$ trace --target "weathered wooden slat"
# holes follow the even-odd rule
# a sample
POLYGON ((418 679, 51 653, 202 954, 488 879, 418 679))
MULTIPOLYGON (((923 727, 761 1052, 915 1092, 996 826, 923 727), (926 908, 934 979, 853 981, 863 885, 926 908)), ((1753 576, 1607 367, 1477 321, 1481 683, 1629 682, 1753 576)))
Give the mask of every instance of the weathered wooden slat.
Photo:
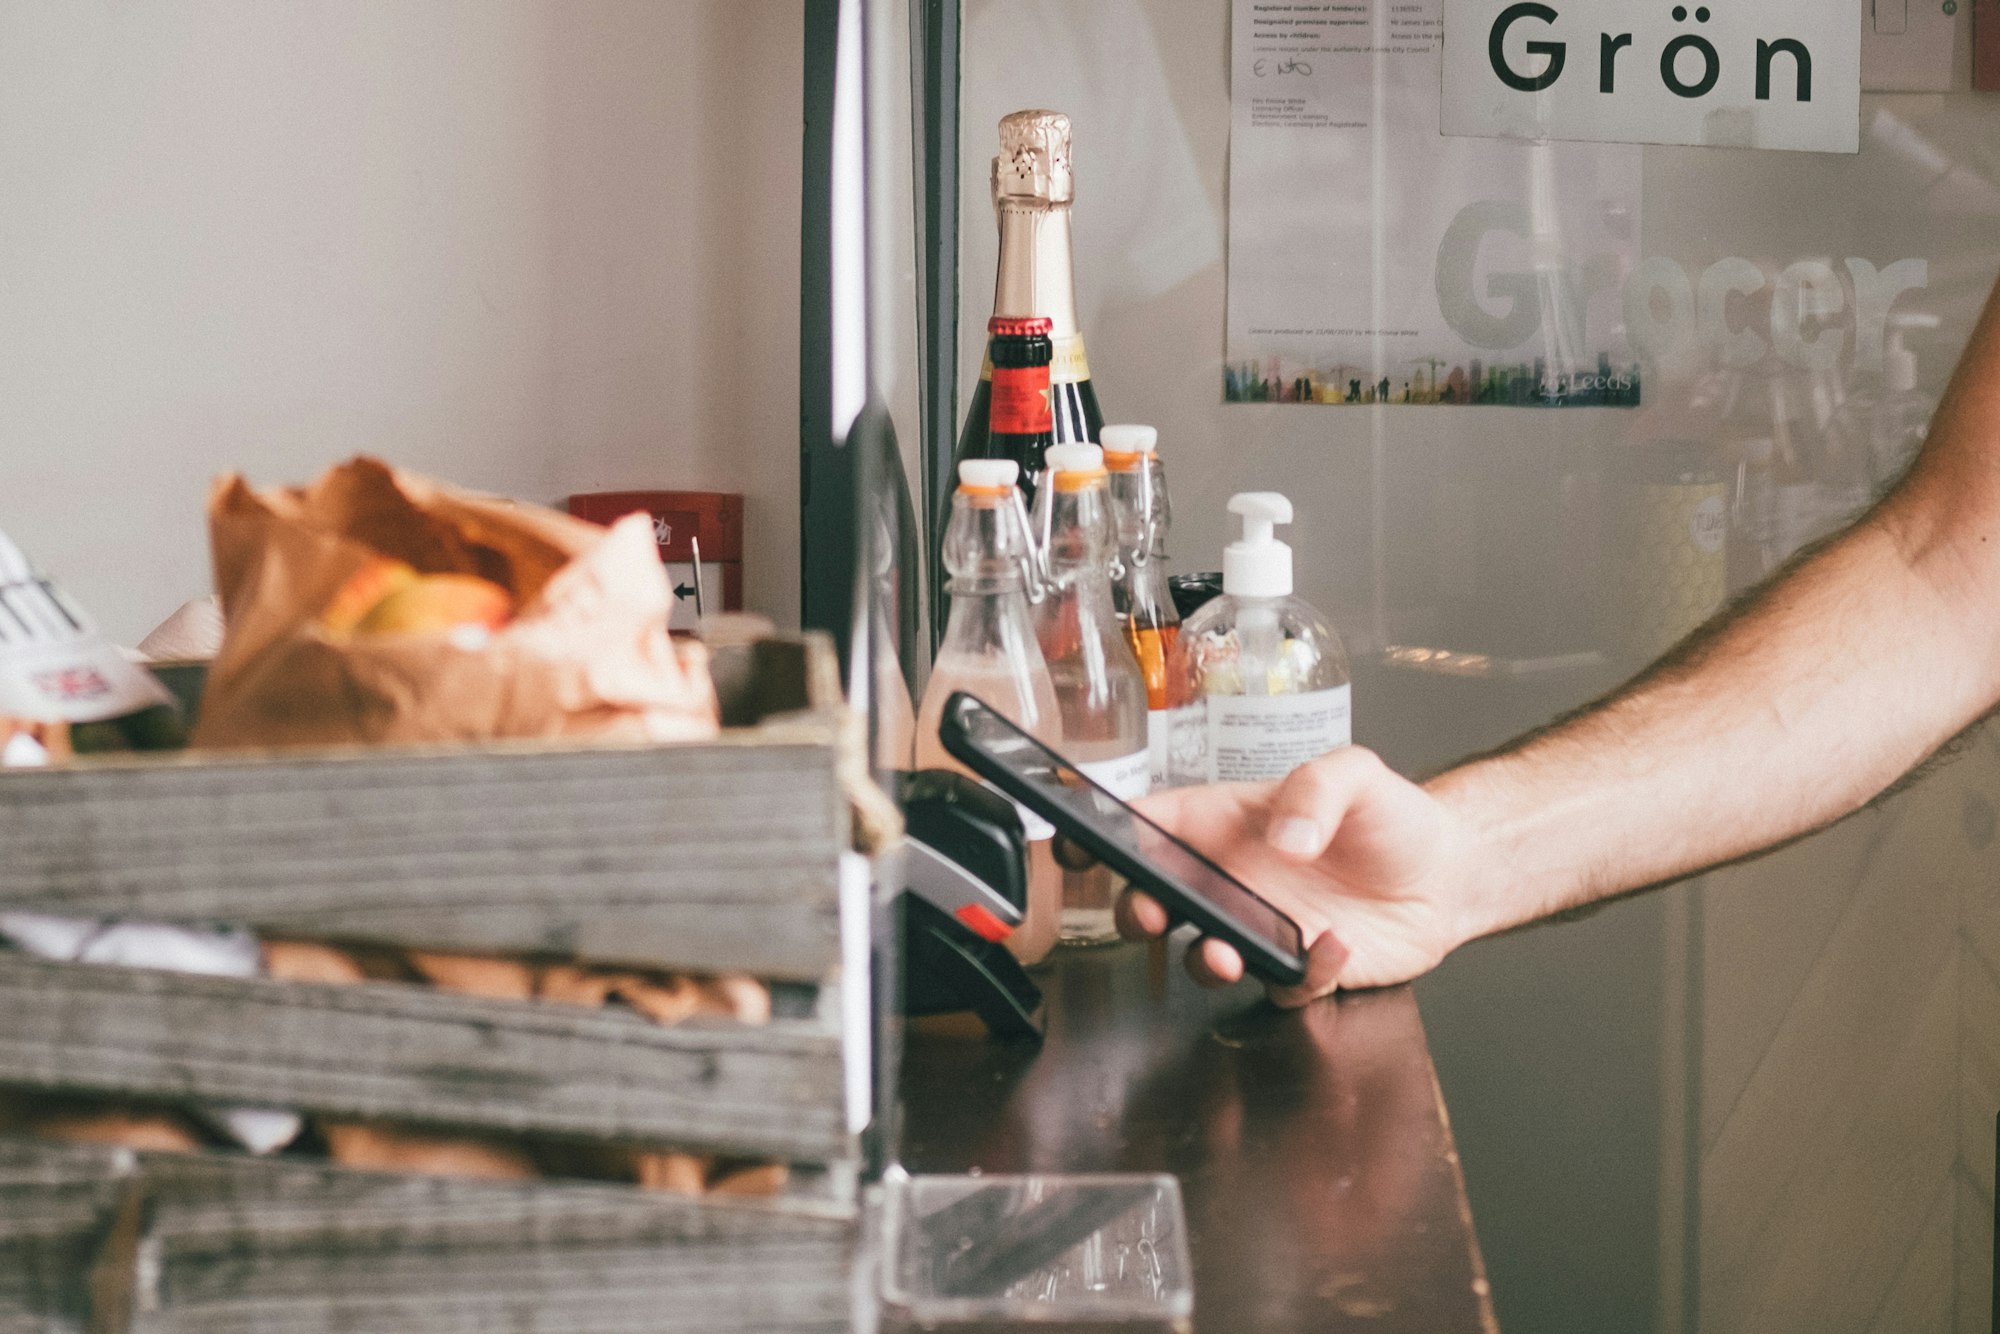
POLYGON ((810 630, 795 639, 775 637, 710 645, 709 667, 725 728, 752 727, 777 715, 811 710, 823 715, 840 707, 843 701, 838 658, 830 635, 810 630))
POLYGON ((138 1156, 115 1148, 48 1145, 0 1138, 0 1334, 84 1331, 90 1309, 90 1279, 128 1181, 138 1171, 138 1156))
POLYGON ((145 1155, 0 1140, 0 1184, 98 1195, 97 1216, 74 1219, 67 1252, 44 1248, 34 1273, 0 1278, 0 1330, 256 1331, 260 1334, 319 1334, 364 1329, 456 1334, 501 1328, 559 1334, 572 1331, 831 1330, 846 1328, 857 1257, 858 1223, 823 1199, 695 1200, 599 1186, 406 1179, 304 1163, 217 1155, 145 1155), (134 1298, 114 1313, 96 1309, 82 1277, 124 1191, 145 1192, 143 1243, 129 1248, 134 1298))
POLYGON ((769 977, 817 980, 838 960, 836 858, 849 839, 849 819, 832 744, 746 744, 734 736, 716 744, 657 748, 552 750, 508 745, 437 752, 372 752, 280 757, 173 757, 0 774, 0 909, 234 922, 272 933, 372 940, 478 952, 562 952, 613 961, 696 969, 741 969, 769 977))
MULTIPOLYGON (((0 1334, 9 1334, 18 1329, 43 1334, 48 1330, 81 1329, 88 1306, 88 1275, 96 1254, 101 1225, 96 1218, 58 1232, 52 1227, 39 1237, 0 1241, 0 1334)), ((32 1206, 34 1202, 12 1199, 0 1194, 0 1202, 10 1207, 32 1206)))
POLYGON ((160 1263, 158 1306, 176 1314, 171 1329, 364 1328, 393 1329, 595 1328, 609 1316, 614 1328, 628 1325, 650 1303, 653 1328, 682 1329, 791 1327, 796 1321, 835 1321, 845 1314, 856 1229, 815 1237, 777 1235, 665 1240, 645 1244, 573 1243, 558 1237, 512 1246, 450 1244, 397 1248, 350 1246, 331 1236, 310 1247, 253 1247, 225 1254, 186 1246, 167 1223, 155 1226, 151 1238, 160 1263))
MULTIPOLYGON (((136 1316, 130 1334, 338 1334, 392 1330, 402 1334, 591 1334, 847 1334, 854 1328, 850 1282, 839 1259, 816 1257, 809 1261, 756 1254, 721 1260, 694 1252, 659 1250, 606 1256, 553 1254, 493 1257, 480 1267, 430 1269, 403 1276, 366 1261, 351 1266, 329 1263, 315 1273, 287 1274, 287 1291, 217 1300, 173 1300, 136 1316)), ((245 1282, 269 1276, 261 1267, 245 1264, 245 1282)))
POLYGON ((649 1142, 806 1162, 847 1158, 840 1030, 827 1014, 755 1027, 696 1021, 664 1029, 634 1014, 540 1003, 489 1001, 410 985, 331 987, 52 963, 0 952, 0 1084, 294 1107, 323 1114, 649 1142))
POLYGON ((443 1244, 522 1245, 550 1242, 626 1244, 689 1241, 727 1242, 748 1237, 839 1238, 849 1234, 859 1213, 851 1181, 843 1189, 809 1171, 797 1171, 785 1192, 770 1198, 693 1197, 592 1183, 479 1181, 359 1171, 309 1161, 221 1154, 142 1154, 156 1225, 169 1226, 182 1248, 227 1251, 250 1242, 274 1249, 313 1244, 337 1234, 349 1248, 418 1248, 443 1244))

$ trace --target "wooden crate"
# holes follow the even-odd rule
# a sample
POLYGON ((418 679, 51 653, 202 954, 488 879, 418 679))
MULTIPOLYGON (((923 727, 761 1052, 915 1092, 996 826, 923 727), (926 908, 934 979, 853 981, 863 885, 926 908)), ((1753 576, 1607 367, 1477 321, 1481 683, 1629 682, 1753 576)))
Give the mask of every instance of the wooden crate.
POLYGON ((701 1019, 664 1029, 633 1013, 492 1000, 397 984, 329 986, 54 963, 0 951, 0 1088, 291 1107, 331 1117, 683 1148, 794 1164, 788 1193, 769 1201, 688 1200, 589 1184, 419 1180, 361 1173, 294 1159, 159 1155, 0 1142, 0 1329, 544 1329, 844 1328, 858 1225, 849 1090, 866 1038, 845 1031, 841 966, 841 861, 850 844, 850 733, 829 645, 817 638, 717 649, 715 670, 727 728, 713 743, 603 749, 511 744, 387 752, 131 757, 0 776, 0 909, 242 924, 264 935, 754 974, 775 982, 776 1017, 765 1026, 701 1019))

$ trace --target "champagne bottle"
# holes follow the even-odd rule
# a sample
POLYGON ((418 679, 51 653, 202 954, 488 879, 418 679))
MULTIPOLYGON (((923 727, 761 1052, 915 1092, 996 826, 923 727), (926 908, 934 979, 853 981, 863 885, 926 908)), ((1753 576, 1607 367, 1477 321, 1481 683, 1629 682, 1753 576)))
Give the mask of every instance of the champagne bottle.
MULTIPOLYGON (((1050 323, 1051 443, 1096 443, 1103 425, 1077 317, 1071 241, 1072 176, 1070 158, 1070 121, 1062 112, 1024 110, 1009 114, 999 122, 1000 152, 992 164, 992 191, 999 232, 999 255, 993 313, 995 317, 1045 317, 1050 323)), ((989 355, 966 419, 955 460, 979 456, 980 438, 987 429, 994 367, 989 355)), ((1022 489, 1030 494, 1039 479, 1025 459, 1022 489)))

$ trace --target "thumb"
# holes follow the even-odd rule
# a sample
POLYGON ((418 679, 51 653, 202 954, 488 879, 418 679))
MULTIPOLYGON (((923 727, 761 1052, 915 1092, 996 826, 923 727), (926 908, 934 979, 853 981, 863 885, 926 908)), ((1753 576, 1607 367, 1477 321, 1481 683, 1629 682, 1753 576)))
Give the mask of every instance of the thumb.
POLYGON ((1349 809, 1369 785, 1388 771, 1375 752, 1349 745, 1293 770, 1275 789, 1270 799, 1265 839, 1279 853, 1295 861, 1310 862, 1324 854, 1349 809))
POLYGON ((1288 1009, 1301 1007, 1336 990, 1339 977, 1351 953, 1328 929, 1313 940, 1307 951, 1307 975, 1305 981, 1296 987, 1268 987, 1267 992, 1274 1004, 1288 1009))

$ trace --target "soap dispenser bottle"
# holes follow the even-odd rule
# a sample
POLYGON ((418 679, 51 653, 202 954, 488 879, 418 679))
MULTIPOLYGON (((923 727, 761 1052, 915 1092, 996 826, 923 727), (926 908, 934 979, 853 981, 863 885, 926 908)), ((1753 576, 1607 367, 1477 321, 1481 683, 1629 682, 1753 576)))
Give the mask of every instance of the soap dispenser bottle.
POLYGON ((1183 625, 1178 646, 1192 704, 1175 723, 1177 782, 1270 781, 1351 741, 1351 684, 1346 653, 1332 626, 1310 605, 1294 595, 1292 551, 1274 537, 1274 526, 1292 522, 1292 505, 1282 494, 1257 492, 1234 495, 1227 508, 1245 522, 1242 538, 1225 548, 1223 594, 1196 611, 1183 625))

